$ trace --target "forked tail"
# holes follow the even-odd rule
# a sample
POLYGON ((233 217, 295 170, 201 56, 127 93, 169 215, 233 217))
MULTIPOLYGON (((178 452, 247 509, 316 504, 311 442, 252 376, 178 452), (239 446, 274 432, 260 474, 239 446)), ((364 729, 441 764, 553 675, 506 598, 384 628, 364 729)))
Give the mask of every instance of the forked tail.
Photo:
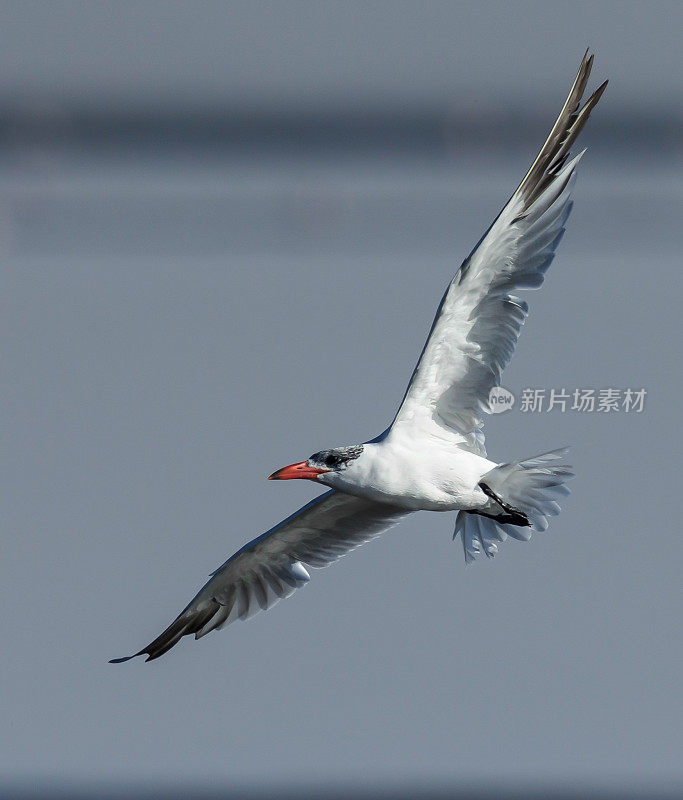
POLYGON ((569 490, 564 484, 575 475, 569 465, 551 463, 561 459, 567 453, 567 447, 538 455, 530 459, 502 464, 489 471, 480 480, 479 485, 493 501, 491 515, 467 511, 459 511, 457 516, 454 537, 461 534, 466 563, 470 563, 483 551, 487 557, 493 557, 498 551, 497 543, 505 541, 509 537, 528 542, 533 531, 544 531, 548 526, 550 517, 560 513, 559 498, 569 494, 569 490))

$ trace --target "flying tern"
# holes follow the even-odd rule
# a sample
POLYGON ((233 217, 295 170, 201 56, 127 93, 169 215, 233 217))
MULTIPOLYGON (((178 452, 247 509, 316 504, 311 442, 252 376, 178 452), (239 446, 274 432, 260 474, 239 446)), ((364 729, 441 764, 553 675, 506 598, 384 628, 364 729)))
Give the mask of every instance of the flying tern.
POLYGON ((565 450, 554 450, 525 460, 497 463, 487 458, 482 427, 492 388, 499 385, 501 372, 509 362, 529 308, 517 292, 540 287, 561 238, 572 207, 571 196, 581 152, 570 160, 569 152, 607 84, 607 80, 581 105, 594 58, 587 51, 560 113, 536 159, 514 193, 450 282, 439 306, 427 340, 392 424, 377 438, 361 444, 323 450, 273 473, 270 480, 306 479, 330 488, 286 519, 241 548, 221 566, 173 622, 157 638, 133 656, 113 660, 113 664, 146 654, 148 661, 162 656, 185 635, 202 636, 271 607, 309 581, 309 568, 324 568, 417 510, 457 511, 454 537, 460 536, 467 564, 482 553, 491 558, 508 537, 525 541, 548 526, 548 518, 559 513, 558 499, 567 494, 566 482, 574 474, 562 460, 565 450))

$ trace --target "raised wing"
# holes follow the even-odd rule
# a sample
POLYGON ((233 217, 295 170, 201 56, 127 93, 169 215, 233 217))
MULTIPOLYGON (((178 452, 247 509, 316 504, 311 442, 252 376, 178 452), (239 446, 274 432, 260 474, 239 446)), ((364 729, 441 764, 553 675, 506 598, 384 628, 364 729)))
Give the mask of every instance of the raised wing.
POLYGON ((569 151, 607 85, 606 80, 579 109, 594 59, 586 52, 568 97, 541 151, 516 191, 452 280, 441 302, 429 336, 391 429, 393 435, 426 433, 452 436, 460 447, 485 456, 482 415, 487 412, 490 389, 499 384, 501 372, 509 362, 528 311, 527 303, 515 295, 518 290, 539 288, 561 238, 572 206, 571 197, 576 165, 583 152, 566 164, 569 151))
POLYGON ((333 490, 316 498, 272 529, 245 545, 212 574, 211 578, 175 620, 154 641, 134 655, 113 660, 109 663, 120 663, 141 655, 147 655, 147 661, 158 658, 169 650, 185 635, 194 634, 197 640, 213 629, 221 629, 237 619, 245 620, 259 611, 270 608, 281 599, 287 597, 310 579, 306 567, 322 568, 330 565, 349 552, 383 532, 409 513, 405 510, 338 492, 333 490))

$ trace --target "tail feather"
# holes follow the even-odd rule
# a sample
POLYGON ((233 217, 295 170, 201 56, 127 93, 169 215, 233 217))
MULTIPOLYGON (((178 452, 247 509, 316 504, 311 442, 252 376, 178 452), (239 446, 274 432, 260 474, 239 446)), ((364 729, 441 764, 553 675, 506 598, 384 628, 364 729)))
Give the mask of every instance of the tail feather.
POLYGON ((493 557, 498 551, 497 543, 505 541, 509 537, 528 542, 533 531, 543 531, 547 529, 550 517, 560 513, 559 499, 570 494, 565 483, 575 475, 568 464, 554 464, 567 453, 567 447, 538 455, 529 459, 501 464, 484 475, 479 484, 500 504, 500 519, 468 511, 460 511, 457 516, 454 537, 461 535, 466 563, 471 563, 482 551, 488 557, 493 557), (513 524, 509 521, 516 515, 522 520, 526 519, 526 524, 513 524))

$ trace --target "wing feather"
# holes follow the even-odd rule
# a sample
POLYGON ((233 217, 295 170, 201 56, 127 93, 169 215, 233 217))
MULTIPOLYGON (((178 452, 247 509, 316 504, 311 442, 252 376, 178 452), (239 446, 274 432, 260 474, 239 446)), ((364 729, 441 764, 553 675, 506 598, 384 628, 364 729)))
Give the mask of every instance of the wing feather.
POLYGON ((509 363, 528 312, 528 304, 516 295, 519 290, 540 288, 561 239, 572 207, 571 194, 575 180, 575 170, 583 152, 568 162, 569 151, 607 85, 606 80, 580 108, 594 58, 586 52, 566 101, 544 145, 516 191, 450 283, 440 305, 429 336, 390 431, 392 435, 415 434, 415 430, 453 439, 462 448, 484 456, 483 415, 488 412, 488 400, 491 389, 499 384, 502 371, 509 363))
POLYGON ((269 531, 248 543, 222 565, 175 620, 154 641, 133 656, 112 660, 116 664, 144 654, 148 660, 156 659, 173 647, 183 636, 194 634, 197 639, 216 629, 221 629, 237 619, 246 620, 259 611, 270 608, 281 599, 287 597, 311 579, 306 567, 321 568, 329 565, 398 522, 409 511, 332 490, 318 497, 269 531))

